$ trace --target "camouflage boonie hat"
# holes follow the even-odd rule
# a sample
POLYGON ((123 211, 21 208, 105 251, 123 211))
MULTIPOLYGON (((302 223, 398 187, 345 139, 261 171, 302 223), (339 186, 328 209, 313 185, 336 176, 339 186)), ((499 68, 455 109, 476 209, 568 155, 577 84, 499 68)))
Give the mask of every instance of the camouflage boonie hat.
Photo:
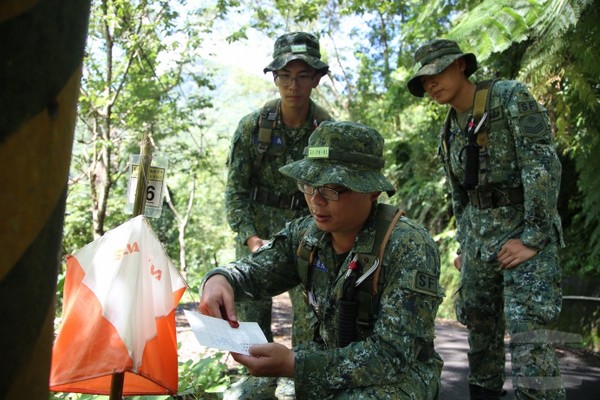
POLYGON ((354 122, 347 122, 325 121, 311 134, 308 144, 304 151, 304 158, 281 167, 279 171, 291 179, 304 182, 314 187, 319 187, 329 184, 333 184, 343 186, 355 192, 366 193, 384 191, 391 197, 395 192, 393 184, 380 172, 384 165, 383 154, 384 140, 378 131, 370 127, 354 122))
POLYGON ((287 65, 290 61, 297 60, 302 60, 320 72, 326 74, 329 68, 327 64, 320 60, 321 56, 319 43, 316 37, 310 33, 300 32, 293 32, 282 35, 275 41, 273 55, 273 61, 262 71, 265 73, 269 71, 276 71, 281 69, 287 65))
POLYGON ((420 76, 435 75, 441 72, 457 59, 464 57, 466 62, 466 66, 465 73, 466 77, 471 76, 478 68, 476 57, 473 53, 463 53, 456 42, 449 40, 438 39, 430 42, 420 47, 415 53, 414 60, 415 60, 414 75, 407 83, 410 93, 417 97, 423 97, 425 91, 422 85, 420 76))

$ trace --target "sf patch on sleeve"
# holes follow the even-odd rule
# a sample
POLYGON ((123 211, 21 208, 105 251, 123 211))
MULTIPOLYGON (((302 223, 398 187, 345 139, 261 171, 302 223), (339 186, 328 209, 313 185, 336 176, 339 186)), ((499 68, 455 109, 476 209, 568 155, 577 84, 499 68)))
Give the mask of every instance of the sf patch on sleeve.
POLYGON ((519 121, 519 125, 523 136, 531 138, 539 138, 545 135, 548 129, 544 115, 538 103, 533 100, 528 100, 526 101, 522 101, 518 103, 518 108, 521 115, 519 121))
POLYGON ((414 271, 411 286, 412 290, 426 294, 436 296, 438 293, 438 282, 435 276, 421 271, 414 271))

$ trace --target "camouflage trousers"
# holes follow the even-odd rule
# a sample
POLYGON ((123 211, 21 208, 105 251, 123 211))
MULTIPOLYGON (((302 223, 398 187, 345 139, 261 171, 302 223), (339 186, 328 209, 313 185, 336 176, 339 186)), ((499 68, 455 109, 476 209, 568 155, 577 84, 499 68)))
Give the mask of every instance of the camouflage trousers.
POLYGON ((468 248, 463 247, 462 259, 461 284, 456 304, 457 319, 469 329, 469 384, 480 386, 493 391, 501 391, 505 378, 504 332, 506 327, 511 337, 509 347, 511 352, 513 384, 516 399, 566 399, 554 348, 547 338, 551 336, 547 325, 557 318, 561 307, 560 270, 558 263, 557 246, 550 244, 534 257, 511 270, 499 270, 497 260, 487 261, 481 259, 478 254, 470 254, 468 248))

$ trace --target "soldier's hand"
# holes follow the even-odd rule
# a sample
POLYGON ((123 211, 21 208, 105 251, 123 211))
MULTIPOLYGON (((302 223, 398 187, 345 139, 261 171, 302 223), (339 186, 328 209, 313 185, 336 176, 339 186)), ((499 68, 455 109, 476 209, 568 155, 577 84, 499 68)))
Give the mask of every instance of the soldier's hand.
POLYGON ((254 252, 269 242, 268 240, 261 239, 260 237, 256 236, 251 236, 246 242, 246 243, 248 247, 251 252, 254 252))
POLYGON ((200 300, 199 311, 203 314, 218 318, 221 318, 228 321, 231 327, 236 328, 239 326, 235 312, 234 297, 234 293, 233 289, 225 277, 221 275, 214 275, 205 282, 202 292, 202 296, 200 300))
POLYGON ((497 256, 500 265, 499 266, 500 269, 512 269, 533 257, 537 254, 537 251, 524 245, 520 239, 509 239, 502 247, 497 256))
POLYGON ((455 268, 459 271, 461 271, 462 265, 462 260, 461 255, 457 255, 457 257, 453 260, 453 264, 455 268))
POLYGON ((244 355, 237 353, 231 353, 234 360, 246 367, 251 375, 263 377, 294 377, 294 352, 281 344, 273 343, 264 344, 251 346, 249 350, 250 356, 244 355))

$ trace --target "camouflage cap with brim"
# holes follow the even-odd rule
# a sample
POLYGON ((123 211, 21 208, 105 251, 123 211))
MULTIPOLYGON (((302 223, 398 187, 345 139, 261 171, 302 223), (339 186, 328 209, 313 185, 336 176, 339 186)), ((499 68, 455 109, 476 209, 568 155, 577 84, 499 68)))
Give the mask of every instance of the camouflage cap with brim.
POLYGON ((283 69, 288 63, 294 60, 299 60, 303 61, 323 74, 327 73, 329 66, 321 60, 320 46, 316 37, 310 33, 300 32, 293 32, 282 35, 275 41, 273 55, 273 61, 262 71, 265 73, 269 71, 275 71, 283 69))
POLYGON ((320 187, 326 185, 339 185, 359 193, 385 192, 391 197, 396 191, 392 183, 380 172, 384 165, 383 154, 384 139, 377 130, 359 123, 343 121, 324 121, 310 136, 308 145, 304 151, 304 158, 281 167, 279 171, 286 176, 297 181, 302 181, 314 187, 320 187))
POLYGON ((456 60, 460 58, 464 58, 466 62, 465 76, 469 78, 478 68, 476 57, 473 53, 463 53, 456 42, 449 40, 444 40, 438 39, 421 46, 415 53, 414 60, 415 58, 414 74, 407 84, 410 93, 417 97, 423 97, 425 92, 421 80, 422 76, 436 75, 440 73, 456 60))

